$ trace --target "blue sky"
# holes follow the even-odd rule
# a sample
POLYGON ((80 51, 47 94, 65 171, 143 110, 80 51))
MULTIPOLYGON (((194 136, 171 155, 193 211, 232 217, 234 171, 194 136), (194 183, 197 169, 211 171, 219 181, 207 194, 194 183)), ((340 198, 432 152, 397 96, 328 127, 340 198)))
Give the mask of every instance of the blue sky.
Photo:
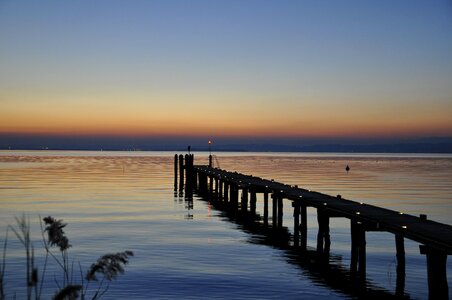
POLYGON ((449 136, 452 129, 452 3, 447 1, 138 1, 20 1, 2 0, 0 6, 0 118, 1 134, 73 135, 170 136, 223 137, 252 137, 337 138, 376 138, 449 136))

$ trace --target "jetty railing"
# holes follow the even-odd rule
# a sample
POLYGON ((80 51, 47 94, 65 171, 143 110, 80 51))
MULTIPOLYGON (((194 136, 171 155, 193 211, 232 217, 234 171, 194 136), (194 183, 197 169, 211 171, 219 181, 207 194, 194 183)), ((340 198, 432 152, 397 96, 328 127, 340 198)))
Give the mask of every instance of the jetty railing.
POLYGON ((426 215, 414 216, 379 207, 345 199, 338 195, 336 197, 265 179, 212 167, 212 157, 209 155, 209 165, 194 165, 194 155, 175 155, 174 163, 175 179, 175 190, 178 186, 177 178, 179 173, 179 190, 194 191, 211 194, 234 212, 249 215, 251 219, 256 213, 257 193, 263 193, 263 225, 277 229, 283 227, 283 198, 292 201, 294 223, 293 238, 293 246, 305 250, 307 246, 307 207, 314 207, 317 211, 318 230, 316 250, 320 257, 328 257, 331 246, 330 229, 329 222, 330 218, 346 218, 350 220, 351 236, 351 258, 350 273, 365 282, 366 274, 366 232, 375 231, 383 231, 392 233, 395 237, 397 268, 396 294, 403 296, 405 284, 405 255, 404 238, 420 243, 420 253, 426 256, 429 299, 448 299, 448 287, 446 267, 447 258, 452 252, 452 226, 427 219, 426 215), (271 209, 271 224, 269 220, 269 213, 271 209), (268 205, 271 198, 271 208, 268 205))

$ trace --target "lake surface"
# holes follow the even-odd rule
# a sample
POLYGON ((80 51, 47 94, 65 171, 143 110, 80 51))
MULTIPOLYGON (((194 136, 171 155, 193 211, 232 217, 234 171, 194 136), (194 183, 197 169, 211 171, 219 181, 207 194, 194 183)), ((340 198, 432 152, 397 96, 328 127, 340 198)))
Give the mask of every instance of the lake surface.
MULTIPOLYGON (((272 245, 245 225, 236 223, 224 213, 215 209, 208 199, 193 195, 193 202, 174 190, 173 163, 174 152, 94 152, 72 151, 0 151, 0 240, 3 246, 7 226, 15 224, 15 217, 28 216, 32 227, 32 235, 39 267, 43 264, 39 218, 49 215, 69 223, 65 230, 71 244, 70 257, 75 263, 74 280, 79 279, 78 262, 85 271, 100 255, 132 249, 135 255, 126 267, 126 272, 112 283, 103 299, 172 299, 176 298, 193 299, 227 298, 232 299, 346 299, 354 297, 335 285, 327 278, 291 252, 272 245)), ((217 153, 214 162, 222 168, 262 177, 333 195, 384 207, 412 215, 427 214, 429 219, 452 225, 452 155, 323 154, 307 153, 217 153), (345 172, 345 165, 350 165, 351 171, 345 172)), ((393 235, 388 233, 368 232, 367 237, 367 278, 370 288, 390 295, 395 293, 396 277, 395 243, 393 235)), ((6 257, 5 279, 7 299, 23 298, 25 260, 23 248, 9 229, 6 257)), ((406 293, 411 299, 426 299, 428 295, 425 257, 420 255, 417 243, 405 239, 406 260, 406 293)), ((334 269, 346 274, 350 264, 350 225, 347 220, 331 219, 331 262, 334 269)), ((51 297, 56 290, 54 278, 59 278, 60 270, 51 263, 46 272, 46 286, 44 298, 51 297)), ((308 209, 308 247, 316 246, 317 222, 315 211, 308 209)), ((284 225, 293 231, 292 208, 285 200, 284 211, 284 225)), ((195 164, 207 164, 207 153, 195 153, 195 164)), ((449 259, 447 266, 449 287, 452 287, 452 264, 449 259)), ((259 195, 257 210, 262 213, 262 200, 259 195)))

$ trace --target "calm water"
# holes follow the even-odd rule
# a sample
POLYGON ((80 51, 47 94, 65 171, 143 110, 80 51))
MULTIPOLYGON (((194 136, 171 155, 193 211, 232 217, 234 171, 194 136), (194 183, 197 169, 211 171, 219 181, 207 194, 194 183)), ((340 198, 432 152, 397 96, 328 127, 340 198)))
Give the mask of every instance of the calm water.
MULTIPOLYGON (((103 253, 131 250, 135 253, 123 276, 111 285, 104 299, 132 298, 136 299, 165 298, 203 299, 219 298, 242 299, 246 298, 269 299, 317 299, 321 298, 344 299, 350 296, 289 252, 269 245, 258 235, 251 232, 244 226, 230 221, 226 215, 195 195, 192 203, 173 191, 173 152, 24 152, 0 151, 0 240, 3 244, 7 225, 15 223, 14 217, 26 213, 33 227, 33 238, 38 257, 42 254, 40 250, 39 216, 51 215, 69 223, 65 231, 72 245, 70 258, 86 269, 103 253)), ((345 198, 377 205, 415 215, 425 213, 431 219, 452 225, 452 155, 387 155, 219 153, 216 162, 223 168, 263 177, 334 195, 340 194, 345 198), (349 173, 344 170, 347 164, 352 168, 349 173)), ((396 264, 394 238, 390 233, 367 233, 367 275, 372 289, 394 294, 396 279, 396 264)), ((407 263, 406 292, 411 298, 422 299, 427 298, 426 258, 420 255, 417 243, 406 241, 407 263)), ((8 298, 23 297, 24 252, 10 231, 7 250, 6 283, 8 298)), ((350 229, 347 220, 331 219, 332 259, 334 269, 346 272, 350 263, 350 229)), ((315 210, 308 210, 308 246, 315 247, 317 226, 315 210)), ((59 269, 51 267, 47 272, 48 298, 56 291, 53 281, 59 269)), ((289 203, 284 204, 284 224, 292 231, 292 212, 289 203)), ((202 164, 207 162, 207 154, 195 154, 195 163, 202 164)), ((448 285, 452 286, 452 264, 448 261, 448 285)), ((258 211, 262 211, 262 199, 258 198, 258 211)), ((78 278, 78 266, 74 276, 78 278)))

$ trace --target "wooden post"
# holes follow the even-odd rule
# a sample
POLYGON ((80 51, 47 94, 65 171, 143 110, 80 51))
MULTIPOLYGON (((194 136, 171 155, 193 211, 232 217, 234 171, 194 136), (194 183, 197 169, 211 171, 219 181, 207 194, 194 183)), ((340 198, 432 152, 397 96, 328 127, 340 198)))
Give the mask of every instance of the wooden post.
POLYGON ((292 206, 294 207, 294 211, 293 215, 294 219, 294 246, 297 247, 299 246, 300 225, 300 207, 298 203, 294 202, 292 202, 292 206))
POLYGON ((365 231, 361 223, 355 220, 351 220, 351 271, 352 275, 358 274, 362 281, 366 280, 365 279, 366 269, 366 248, 365 231))
POLYGON ((420 246, 421 254, 427 255, 427 272, 428 280, 429 298, 430 300, 443 299, 448 299, 448 295, 449 293, 448 289, 447 274, 447 253, 434 248, 423 245, 420 246))
POLYGON ((273 228, 276 228, 277 226, 277 196, 274 192, 272 195, 272 224, 273 228))
POLYGON ((396 250, 397 265, 396 278, 396 295, 398 296, 402 296, 404 295, 405 285, 405 256, 404 241, 404 237, 401 235, 396 234, 395 236, 396 250))
POLYGON ((256 213, 256 204, 257 200, 256 191, 252 190, 250 190, 250 210, 251 214, 255 215, 256 213))
POLYGON ((222 200, 223 196, 223 185, 224 183, 222 179, 220 177, 219 182, 219 189, 217 198, 220 200, 222 200))
POLYGON ((229 183, 225 181, 224 184, 224 202, 227 203, 229 199, 229 183))
POLYGON ((219 180, 216 176, 214 179, 215 183, 215 193, 214 198, 217 199, 219 198, 219 194, 218 196, 219 190, 219 180))
POLYGON ((179 172, 180 176, 179 181, 179 190, 183 190, 184 184, 184 158, 182 154, 180 154, 179 157, 179 172))
POLYGON ((283 224, 283 198, 281 194, 278 198, 278 227, 281 228, 282 228, 283 224))
POLYGON ((321 254, 328 254, 330 250, 330 246, 329 223, 329 218, 325 211, 320 210, 322 209, 317 209, 318 228, 317 243, 317 252, 321 254))
POLYGON ((209 175, 209 192, 212 193, 213 193, 213 176, 211 175, 209 175))
POLYGON ((238 205, 239 191, 238 186, 236 184, 232 184, 231 187, 231 200, 232 208, 236 211, 238 209, 238 205))
POLYGON ((306 249, 307 245, 307 208, 305 205, 301 205, 300 208, 300 215, 301 219, 300 228, 300 245, 302 249, 306 249))
POLYGON ((212 155, 209 155, 209 167, 212 167, 213 166, 212 161, 212 155))
POLYGON ((248 208, 248 188, 244 187, 242 190, 241 208, 242 212, 246 213, 248 208))
POLYGON ((265 192, 264 195, 264 225, 267 226, 268 226, 268 192, 265 192))
POLYGON ((179 155, 175 154, 174 159, 174 189, 176 192, 177 188, 177 184, 178 170, 178 156, 179 155))

